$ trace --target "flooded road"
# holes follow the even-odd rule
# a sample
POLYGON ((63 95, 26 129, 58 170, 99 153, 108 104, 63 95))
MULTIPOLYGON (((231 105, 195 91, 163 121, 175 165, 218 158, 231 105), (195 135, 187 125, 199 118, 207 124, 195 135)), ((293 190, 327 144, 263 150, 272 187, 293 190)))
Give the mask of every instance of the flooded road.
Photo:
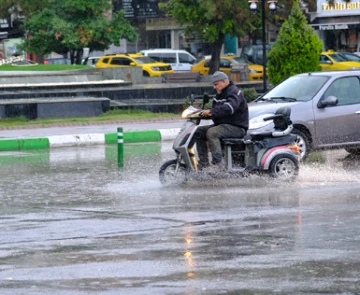
POLYGON ((105 294, 277 294, 360 294, 360 158, 351 157, 343 150, 322 153, 323 161, 306 163, 301 166, 298 180, 293 183, 279 183, 267 177, 253 176, 245 179, 192 181, 181 187, 162 187, 158 179, 158 170, 163 162, 174 157, 170 144, 125 145, 125 167, 117 168, 116 146, 106 146, 67 148, 21 152, 0 152, 0 231, 0 295, 29 295, 58 294, 62 295, 105 294))

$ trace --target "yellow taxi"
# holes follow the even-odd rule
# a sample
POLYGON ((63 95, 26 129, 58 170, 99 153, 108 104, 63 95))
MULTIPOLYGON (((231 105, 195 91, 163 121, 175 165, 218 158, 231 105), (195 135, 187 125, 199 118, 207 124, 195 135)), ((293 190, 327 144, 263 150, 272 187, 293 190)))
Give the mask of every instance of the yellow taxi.
MULTIPOLYGON (((261 65, 253 64, 245 59, 238 56, 232 55, 220 56, 220 66, 219 70, 229 75, 232 67, 235 64, 247 64, 249 71, 249 80, 253 81, 254 80, 262 80, 263 74, 263 66, 261 65)), ((202 75, 208 75, 209 73, 211 56, 206 56, 201 60, 199 61, 191 67, 191 72, 198 72, 202 75)))
POLYGON ((346 54, 342 54, 341 52, 336 52, 332 50, 328 50, 330 51, 323 52, 321 53, 319 63, 320 66, 323 71, 336 70, 345 70, 360 69, 360 62, 355 61, 350 59, 346 54))
POLYGON ((172 68, 169 64, 156 61, 140 53, 135 53, 133 54, 111 54, 103 56, 99 59, 95 66, 97 68, 111 68, 128 67, 137 66, 142 67, 143 72, 143 76, 152 77, 159 76, 166 73, 170 73, 174 72, 172 68))

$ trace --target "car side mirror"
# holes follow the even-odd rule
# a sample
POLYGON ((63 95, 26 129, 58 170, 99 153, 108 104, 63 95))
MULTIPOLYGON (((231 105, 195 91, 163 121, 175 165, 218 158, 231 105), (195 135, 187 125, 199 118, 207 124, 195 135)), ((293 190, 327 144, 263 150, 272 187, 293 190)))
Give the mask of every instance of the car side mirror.
POLYGON ((133 61, 132 63, 131 61, 130 66, 136 66, 136 65, 133 61))
POLYGON ((318 108, 324 108, 330 106, 334 106, 338 104, 338 99, 334 96, 329 96, 324 99, 319 100, 318 104, 317 105, 318 108))

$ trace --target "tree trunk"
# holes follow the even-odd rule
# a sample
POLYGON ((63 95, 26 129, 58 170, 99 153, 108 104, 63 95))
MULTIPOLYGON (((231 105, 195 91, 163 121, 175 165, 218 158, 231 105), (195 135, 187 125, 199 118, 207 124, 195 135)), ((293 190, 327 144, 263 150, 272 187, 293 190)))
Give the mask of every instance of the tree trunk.
POLYGON ((74 64, 75 60, 75 54, 74 50, 71 49, 70 52, 70 56, 71 64, 74 64))
POLYGON ((83 49, 78 49, 76 52, 76 57, 75 64, 81 64, 83 53, 83 49))
POLYGON ((43 64, 44 62, 44 55, 38 54, 36 54, 36 56, 35 61, 39 64, 43 64))
POLYGON ((209 74, 212 74, 219 70, 220 64, 220 55, 222 47, 224 40, 224 34, 220 33, 219 36, 219 37, 213 44, 212 42, 211 60, 210 65, 209 74))

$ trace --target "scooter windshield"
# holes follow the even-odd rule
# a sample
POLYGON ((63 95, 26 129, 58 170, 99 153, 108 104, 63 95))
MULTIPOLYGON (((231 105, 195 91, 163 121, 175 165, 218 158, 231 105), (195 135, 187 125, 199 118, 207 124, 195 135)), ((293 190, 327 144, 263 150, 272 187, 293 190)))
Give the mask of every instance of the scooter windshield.
POLYGON ((182 118, 186 118, 190 115, 194 115, 193 114, 201 112, 201 110, 194 107, 194 106, 190 106, 182 112, 182 118))

